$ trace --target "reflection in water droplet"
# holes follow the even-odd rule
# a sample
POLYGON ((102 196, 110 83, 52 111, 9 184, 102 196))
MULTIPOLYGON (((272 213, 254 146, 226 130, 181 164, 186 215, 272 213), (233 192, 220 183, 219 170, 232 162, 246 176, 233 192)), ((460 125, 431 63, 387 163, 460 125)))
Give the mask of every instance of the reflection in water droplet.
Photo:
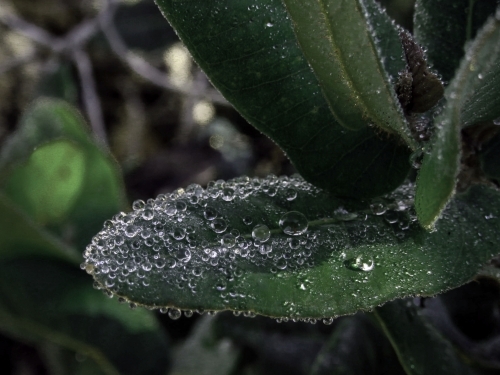
POLYGON ((227 224, 225 220, 224 219, 216 218, 218 219, 214 219, 211 223, 211 228, 217 233, 223 233, 227 228, 227 224))
POLYGON ((262 224, 258 224, 253 228, 252 233, 252 237, 256 240, 260 242, 265 242, 270 238, 270 234, 271 234, 269 229, 266 225, 262 224))
POLYGON ((345 264, 350 269, 358 271, 363 271, 367 272, 373 270, 375 265, 374 261, 372 257, 367 255, 360 255, 356 257, 356 258, 348 260, 345 264))
POLYGON ((181 316, 181 310, 177 309, 171 309, 168 311, 168 315, 172 320, 176 320, 180 318, 181 316))
POLYGON ((286 199, 289 201, 293 201, 297 196, 297 191, 295 189, 291 188, 290 188, 286 190, 285 195, 286 199))
POLYGON ((285 234, 297 236, 302 234, 306 232, 308 228, 308 222, 306 217, 301 213, 297 211, 290 211, 283 215, 279 221, 279 225, 285 234))

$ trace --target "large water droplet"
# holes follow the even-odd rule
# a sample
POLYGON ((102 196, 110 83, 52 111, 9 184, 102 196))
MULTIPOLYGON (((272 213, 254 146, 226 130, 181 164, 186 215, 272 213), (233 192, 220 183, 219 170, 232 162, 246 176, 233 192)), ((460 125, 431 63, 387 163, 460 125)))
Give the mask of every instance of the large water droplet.
POLYGON ((306 232, 308 228, 308 222, 306 217, 301 212, 295 211, 290 211, 283 215, 279 221, 279 225, 285 234, 297 236, 302 234, 306 232))
POLYGON ((214 219, 211 223, 211 228, 217 233, 223 233, 227 228, 227 224, 225 220, 224 219, 216 218, 218 219, 214 219))
POLYGON ((217 216, 217 212, 213 207, 209 206, 207 206, 204 211, 204 217, 208 220, 214 220, 217 216))
POLYGON ((181 310, 177 309, 171 309, 168 311, 168 315, 172 320, 176 320, 180 318, 181 316, 181 310))
POLYGON ((348 260, 346 263, 347 267, 353 270, 362 271, 368 272, 373 270, 375 265, 374 261, 372 257, 367 255, 360 255, 356 257, 356 258, 348 260))
POLYGON ((253 228, 252 233, 252 237, 256 240, 260 242, 265 242, 269 239, 271 234, 269 229, 266 225, 262 224, 258 224, 253 228))

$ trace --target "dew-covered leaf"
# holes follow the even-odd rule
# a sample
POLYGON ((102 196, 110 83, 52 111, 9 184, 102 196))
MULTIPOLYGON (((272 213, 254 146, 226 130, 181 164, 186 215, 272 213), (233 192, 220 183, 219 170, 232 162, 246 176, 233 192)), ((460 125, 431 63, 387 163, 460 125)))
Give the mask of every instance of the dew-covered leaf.
POLYGON ((467 96, 463 104, 462 113, 462 125, 463 127, 481 122, 494 120, 500 117, 500 7, 497 12, 496 17, 492 17, 479 32, 477 37, 471 45, 466 55, 467 63, 461 65, 456 77, 462 76, 466 87, 467 96))
POLYGON ((392 299, 415 294, 432 295, 470 280, 482 265, 499 251, 494 244, 499 240, 498 221, 483 218, 487 213, 500 211, 499 193, 483 187, 476 187, 453 202, 445 212, 434 233, 429 233, 420 227, 410 210, 413 191, 411 185, 404 185, 391 196, 370 202, 348 201, 335 198, 298 177, 270 177, 263 179, 244 178, 210 184, 206 190, 194 185, 166 196, 162 195, 148 203, 136 200, 133 212, 119 214, 107 222, 85 250, 85 267, 98 283, 113 293, 135 303, 158 308, 171 308, 174 316, 179 310, 235 310, 277 317, 308 318, 322 318, 353 313, 360 309, 368 309, 392 299))
POLYGON ((42 229, 29 217, 2 193, 0 193, 0 229, 0 260, 37 255, 40 256, 65 260, 77 265, 81 260, 80 253, 64 244, 58 239, 42 229))
MULTIPOLYGON (((467 108, 473 108, 480 113, 491 113, 499 110, 485 110, 482 104, 489 108, 490 103, 498 102, 498 98, 493 98, 490 94, 496 92, 498 86, 494 88, 488 85, 482 86, 480 74, 489 75, 490 72, 500 71, 497 55, 500 51, 500 20, 492 17, 478 34, 476 38, 468 49, 467 53, 450 85, 447 87, 445 95, 447 103, 443 111, 435 120, 435 131, 431 140, 430 149, 424 155, 421 168, 418 175, 416 195, 416 208, 419 221, 425 228, 432 228, 442 211, 453 195, 456 187, 456 179, 460 170, 460 162, 462 142, 460 131, 463 125, 462 111, 467 108), (480 97, 482 92, 492 101, 485 99, 482 103, 480 97), (497 61, 490 60, 491 55, 495 56, 497 61)), ((464 117, 472 118, 473 109, 464 117)), ((500 74, 492 73, 498 76, 496 80, 500 80, 500 74)))
POLYGON ((100 227, 105 219, 124 207, 123 183, 117 165, 108 152, 101 149, 91 138, 84 120, 75 108, 61 100, 43 98, 36 101, 25 113, 16 132, 7 140, 0 154, 0 186, 34 219, 40 224, 46 224, 45 216, 60 218, 58 227, 51 226, 51 230, 55 230, 58 235, 62 233, 72 233, 66 239, 82 249, 100 227), (34 157, 37 161, 37 168, 48 178, 48 172, 52 171, 56 172, 57 183, 48 179, 43 187, 42 181, 32 173, 30 166, 34 157), (57 159, 62 153, 46 149, 52 143, 57 148, 68 148, 70 143, 75 154, 77 149, 79 157, 64 160, 57 159), (45 210, 43 215, 38 216, 32 203, 34 198, 45 210), (50 152, 52 156, 50 160, 45 156, 35 156, 41 152, 50 152), (84 170, 74 164, 83 157, 84 170), (82 180, 77 185, 74 180, 67 180, 72 176, 82 180), (60 168, 56 170, 56 165, 50 165, 57 160, 60 168), (67 198, 65 204, 61 199, 63 194, 67 198), (72 159, 73 163, 68 170, 68 164, 72 159), (24 198, 32 200, 22 202, 24 198), (65 169, 70 174, 64 174, 65 169))
POLYGON ((31 155, 26 164, 15 169, 10 175, 3 188, 5 192, 9 197, 38 222, 44 224, 58 222, 68 213, 81 191, 84 179, 86 163, 84 151, 72 142, 64 140, 57 140, 43 145, 35 150, 31 155))
POLYGON ((371 0, 365 1, 354 0, 324 1, 282 0, 291 19, 300 49, 315 74, 331 112, 339 123, 347 129, 358 130, 367 126, 369 122, 389 132, 397 131, 409 145, 414 143, 395 94, 392 84, 382 62, 385 58, 399 62, 399 70, 403 70, 405 66, 402 48, 396 28, 371 0), (385 43, 393 41, 392 48, 399 47, 399 51, 391 56, 382 56, 376 40, 381 37, 376 35, 377 29, 384 31, 385 43), (370 16, 365 7, 364 2, 371 4, 374 21, 370 26, 370 16), (379 21, 386 21, 383 25, 379 21))
POLYGON ((0 262, 0 330, 7 335, 29 343, 43 344, 49 342, 69 349, 97 363, 104 374, 147 374, 156 375, 165 374, 169 361, 169 354, 166 339, 151 312, 142 310, 132 311, 127 307, 118 304, 92 288, 87 279, 75 266, 39 258, 35 259, 19 259, 0 262))
POLYGON ((473 370, 463 362, 460 355, 454 348, 451 342, 445 339, 422 315, 419 308, 415 306, 412 300, 399 300, 390 302, 383 306, 375 309, 375 314, 397 353, 403 367, 409 375, 424 375, 428 374, 461 375, 476 374, 473 370))
POLYGON ((391 191, 402 183, 409 169, 409 149, 397 135, 389 135, 376 127, 403 134, 406 143, 413 144, 405 124, 389 75, 396 76, 398 69, 404 68, 403 52, 395 27, 372 1, 348 0, 323 2, 324 8, 320 9, 316 1, 275 0, 199 1, 157 0, 158 5, 201 67, 220 91, 249 122, 272 139, 285 151, 304 178, 314 184, 341 196, 366 197, 378 196, 391 191), (370 12, 365 14, 365 3, 370 12), (380 61, 385 57, 385 65, 380 61))
POLYGON ((494 13, 498 3, 496 0, 416 0, 414 19, 414 34, 417 39, 427 50, 427 55, 431 64, 441 75, 444 81, 449 82, 454 75, 465 53, 464 46, 467 41, 473 39, 488 17, 494 13))

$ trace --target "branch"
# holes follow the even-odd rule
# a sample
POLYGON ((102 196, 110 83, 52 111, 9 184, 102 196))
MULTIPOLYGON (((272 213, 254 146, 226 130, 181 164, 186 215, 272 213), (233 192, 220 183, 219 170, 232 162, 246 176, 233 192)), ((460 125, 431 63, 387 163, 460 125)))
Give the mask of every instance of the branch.
POLYGON ((87 54, 82 49, 74 49, 72 56, 77 68, 79 74, 82 90, 82 95, 83 103, 93 131, 97 140, 107 146, 107 139, 100 100, 98 95, 94 78, 92 71, 92 66, 91 61, 87 54))
MULTIPOLYGON (((192 88, 184 87, 179 87, 172 84, 166 74, 153 66, 139 56, 130 52, 114 25, 113 20, 115 8, 108 12, 104 12, 99 15, 100 26, 111 48, 115 54, 137 74, 156 85, 170 91, 177 92, 190 97, 201 99, 207 99, 215 103, 226 106, 230 106, 226 99, 217 91, 213 89, 209 89, 199 92, 192 88)), ((109 7, 116 3, 116 0, 105 0, 109 7)))

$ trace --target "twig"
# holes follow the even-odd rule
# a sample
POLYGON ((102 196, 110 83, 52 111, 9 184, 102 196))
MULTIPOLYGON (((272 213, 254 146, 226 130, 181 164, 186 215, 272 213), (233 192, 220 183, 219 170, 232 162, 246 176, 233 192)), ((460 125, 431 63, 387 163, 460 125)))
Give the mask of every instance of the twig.
POLYGON ((75 63, 79 74, 82 90, 82 97, 84 106, 94 133, 97 140, 107 146, 107 139, 100 100, 98 95, 94 78, 92 71, 92 66, 91 61, 87 54, 82 49, 73 49, 73 59, 75 63))
MULTIPOLYGON (((107 12, 100 13, 99 17, 101 28, 113 52, 133 70, 137 74, 156 85, 173 92, 177 92, 187 96, 199 99, 207 99, 220 105, 230 106, 226 99, 217 91, 212 89, 207 89, 199 93, 195 88, 187 87, 179 87, 171 83, 167 75, 163 72, 156 68, 140 57, 130 52, 114 25, 113 20, 115 8, 107 12)), ((105 0, 110 7, 117 2, 113 0, 105 0)))

